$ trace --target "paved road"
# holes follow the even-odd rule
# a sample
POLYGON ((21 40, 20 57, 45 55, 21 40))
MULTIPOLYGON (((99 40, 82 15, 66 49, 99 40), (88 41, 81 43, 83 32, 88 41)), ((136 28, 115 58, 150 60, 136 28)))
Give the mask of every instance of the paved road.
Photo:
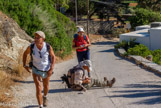
MULTIPOLYGON (((91 48, 91 60, 93 64, 93 68, 92 77, 94 78, 103 79, 104 76, 107 76, 108 79, 112 79, 112 77, 116 77, 116 82, 113 87, 114 88, 96 89, 89 90, 86 92, 82 92, 66 90, 64 85, 61 83, 60 76, 67 72, 67 70, 76 64, 77 62, 76 58, 66 61, 62 63, 56 64, 55 69, 55 74, 51 77, 50 84, 50 90, 48 96, 49 100, 49 104, 48 108, 161 108, 161 80, 160 76, 153 73, 145 70, 137 66, 133 63, 117 56, 117 55, 114 51, 114 46, 117 42, 107 41, 99 42, 94 44, 91 48)), ((37 108, 37 103, 35 93, 35 87, 31 76, 26 82, 20 82, 24 85, 14 89, 18 91, 14 93, 19 102, 19 106, 15 106, 22 108, 37 108)))

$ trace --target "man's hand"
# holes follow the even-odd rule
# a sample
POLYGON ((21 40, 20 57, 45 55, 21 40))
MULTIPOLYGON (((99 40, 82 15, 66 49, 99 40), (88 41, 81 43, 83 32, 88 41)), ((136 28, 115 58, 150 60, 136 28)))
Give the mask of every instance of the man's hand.
POLYGON ((53 74, 53 70, 51 68, 47 73, 48 77, 49 77, 53 74))
POLYGON ((82 83, 85 84, 89 84, 91 82, 90 79, 91 78, 85 78, 82 83))
POLYGON ((29 66, 24 66, 25 69, 30 73, 31 73, 30 68, 29 66))
POLYGON ((80 45, 81 49, 82 48, 86 45, 82 44, 84 45, 80 45))

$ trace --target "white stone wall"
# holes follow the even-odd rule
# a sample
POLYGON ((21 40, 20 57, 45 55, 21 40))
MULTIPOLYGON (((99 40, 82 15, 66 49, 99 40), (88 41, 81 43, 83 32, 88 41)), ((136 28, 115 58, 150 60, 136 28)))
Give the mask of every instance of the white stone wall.
POLYGON ((137 31, 137 30, 150 29, 150 26, 148 25, 145 25, 141 26, 136 26, 135 30, 137 31))
POLYGON ((161 49, 161 27, 156 27, 158 28, 151 28, 150 31, 150 49, 153 50, 157 49, 161 49))
POLYGON ((145 25, 141 26, 137 26, 136 28, 136 31, 128 33, 122 34, 120 36, 120 42, 124 40, 129 41, 131 40, 129 39, 136 39, 136 42, 140 43, 146 46, 151 50, 161 49, 161 27, 159 27, 149 28, 149 25, 145 25), (149 29, 144 29, 147 28, 149 29))
POLYGON ((148 29, 142 29, 144 30, 140 30, 128 33, 122 34, 120 36, 120 42, 124 40, 129 41, 132 39, 136 39, 136 42, 143 44, 149 48, 150 46, 149 42, 150 42, 149 38, 150 39, 149 37, 151 35, 148 33, 148 29))

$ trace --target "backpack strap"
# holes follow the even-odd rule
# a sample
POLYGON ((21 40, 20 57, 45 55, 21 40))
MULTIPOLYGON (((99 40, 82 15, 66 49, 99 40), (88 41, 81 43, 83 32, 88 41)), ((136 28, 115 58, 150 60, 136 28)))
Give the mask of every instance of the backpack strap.
POLYGON ((32 68, 33 66, 33 59, 32 55, 34 46, 34 43, 31 43, 30 46, 30 57, 31 59, 29 63, 29 67, 32 68))
POLYGON ((50 44, 48 43, 46 43, 46 47, 49 54, 48 59, 50 62, 51 64, 51 60, 50 51, 50 44))
POLYGON ((50 44, 48 43, 46 43, 47 50, 49 53, 50 49, 50 44))
MULTIPOLYGON (((33 50, 35 43, 31 43, 30 46, 30 51, 31 63, 33 60, 33 56, 32 58, 33 50)), ((48 52, 49 52, 49 57, 48 55, 49 58, 50 63, 51 62, 50 49, 50 44, 48 43, 46 43, 46 47, 48 52)))
POLYGON ((30 46, 30 51, 31 61, 32 63, 33 57, 32 59, 33 49, 35 44, 33 43, 31 43, 30 46))
POLYGON ((85 34, 83 34, 84 40, 88 43, 87 39, 85 34))

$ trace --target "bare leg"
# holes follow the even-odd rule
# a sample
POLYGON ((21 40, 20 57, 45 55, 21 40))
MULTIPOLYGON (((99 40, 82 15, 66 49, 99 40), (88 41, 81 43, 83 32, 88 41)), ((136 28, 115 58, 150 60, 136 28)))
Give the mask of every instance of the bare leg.
POLYGON ((35 74, 33 74, 33 78, 36 88, 36 94, 37 100, 39 105, 42 105, 42 99, 41 86, 41 77, 35 74))
POLYGON ((45 97, 48 93, 49 89, 49 83, 50 77, 46 77, 48 78, 43 79, 43 85, 44 95, 45 97))

